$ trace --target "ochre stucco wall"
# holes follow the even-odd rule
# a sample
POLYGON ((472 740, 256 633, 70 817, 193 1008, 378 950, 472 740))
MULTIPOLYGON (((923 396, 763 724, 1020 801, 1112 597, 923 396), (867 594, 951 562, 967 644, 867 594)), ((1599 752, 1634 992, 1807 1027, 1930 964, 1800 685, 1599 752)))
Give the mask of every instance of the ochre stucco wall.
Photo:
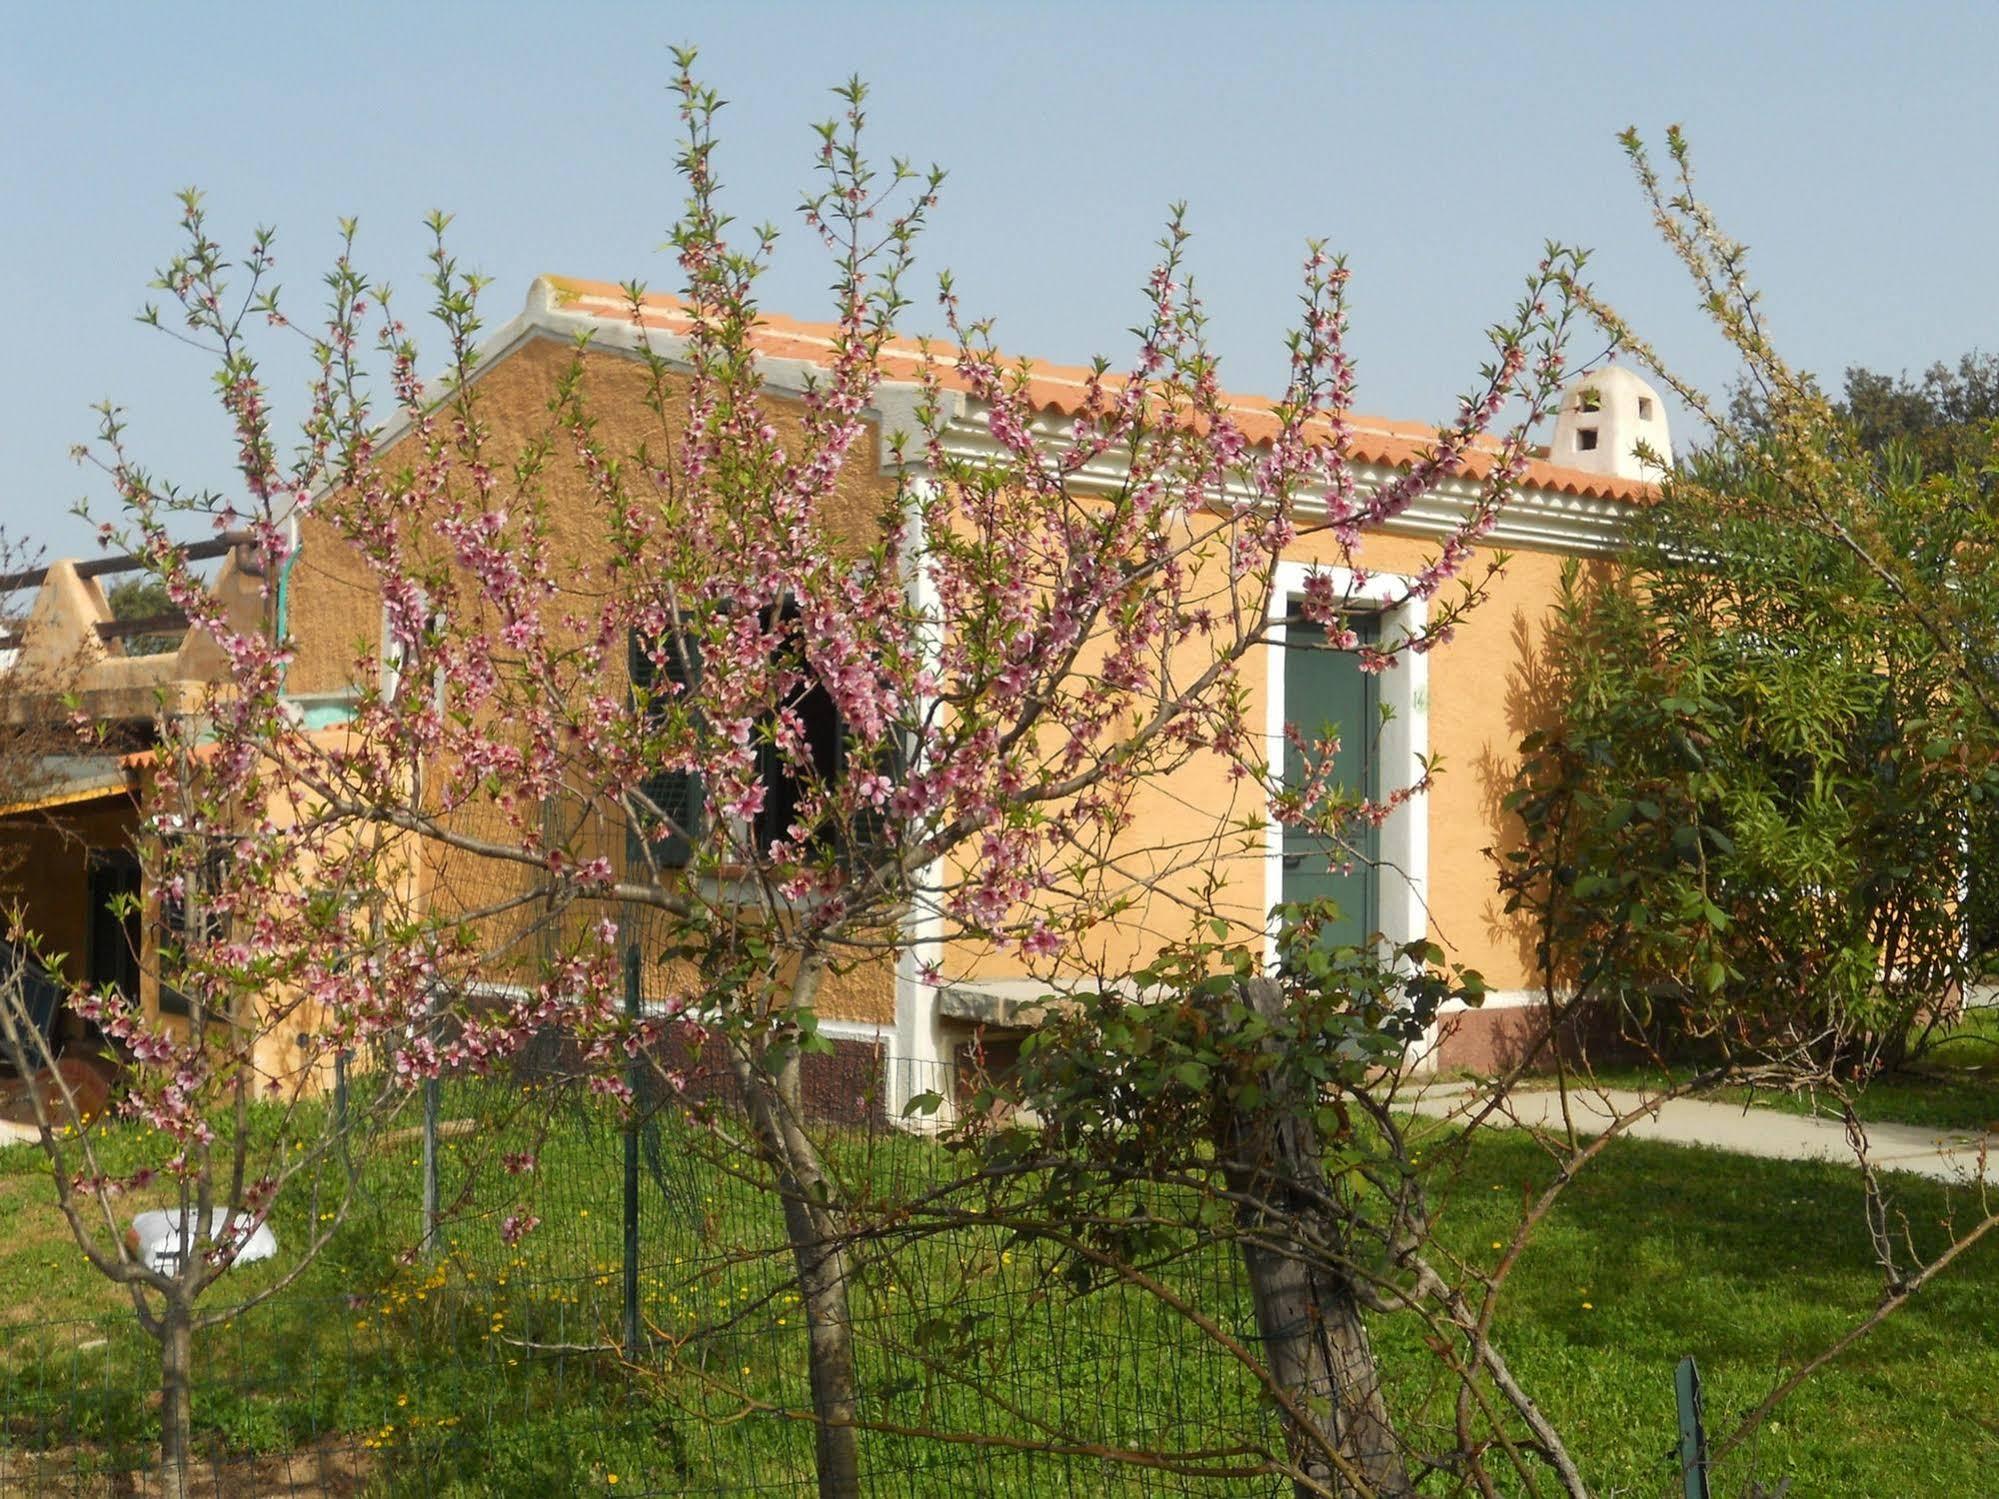
POLYGON ((1532 731, 1553 727, 1556 704, 1545 690, 1545 653, 1564 557, 1543 551, 1515 550, 1498 585, 1451 642, 1430 657, 1430 746, 1445 764, 1431 797, 1429 882, 1433 935, 1457 960, 1479 969, 1494 989, 1534 988, 1532 934, 1525 920, 1506 916, 1496 887, 1497 855, 1518 846, 1514 821, 1502 806, 1519 764, 1519 743, 1532 731))
MULTIPOLYGON (((1441 769, 1419 805, 1428 827, 1427 898, 1430 936, 1456 961, 1479 969, 1493 989, 1531 986, 1531 940, 1526 928, 1505 916, 1495 886, 1497 866, 1488 849, 1504 850, 1512 833, 1502 803, 1518 760, 1518 746, 1550 706, 1538 687, 1539 659, 1565 558, 1555 552, 1511 548, 1508 566, 1446 644, 1427 655, 1428 754, 1441 769)), ((1255 941, 1271 898, 1263 840, 1224 831, 1232 824, 1262 815, 1255 788, 1231 779, 1223 760, 1206 752, 1141 788, 1134 801, 1133 828, 1119 843, 1122 857, 1153 845, 1184 846, 1205 837, 1225 853, 1207 864, 1172 871, 1132 912, 1090 935, 1083 955, 1088 966, 1114 976, 1146 961, 1159 944, 1197 933, 1210 909, 1236 922, 1235 941, 1255 941), (1211 875, 1222 883, 1218 893, 1203 888, 1211 875)), ((1338 556, 1329 536, 1304 538, 1288 560, 1338 565, 1354 561, 1378 574, 1413 574, 1435 551, 1421 538, 1375 534, 1352 560, 1338 556)), ((966 942, 951 942, 941 965, 948 978, 1001 978, 1023 974, 1021 960, 966 942)), ((1262 738, 1276 652, 1256 645, 1241 664, 1250 733, 1262 738)))
MULTIPOLYGON (((493 463, 504 470, 531 441, 552 439, 537 486, 547 505, 558 576, 576 581, 568 606, 587 610, 592 576, 608 559, 604 514, 573 457, 573 444, 553 423, 549 405, 577 353, 567 342, 537 336, 488 366, 477 381, 477 409, 493 463)), ((382 612, 372 575, 358 555, 336 538, 328 521, 308 517, 301 525, 301 548, 289 589, 288 618, 297 648, 287 687, 300 696, 350 691, 357 679, 357 647, 379 648, 382 612)), ((583 397, 605 450, 623 456, 645 441, 661 452, 680 436, 677 418, 662 435, 660 416, 649 406, 651 376, 643 362, 614 351, 583 353, 583 397)), ((841 474, 826 512, 830 533, 860 553, 876 541, 883 501, 893 494, 893 480, 881 472, 878 435, 858 448, 841 474)), ((424 898, 440 911, 468 910, 524 886, 531 873, 459 852, 432 848, 422 857, 424 898)), ((875 959, 828 975, 820 994, 819 1011, 831 1019, 886 1023, 894 1018, 893 966, 875 959)), ((522 927, 535 918, 519 913, 480 923, 481 943, 512 955, 496 982, 519 982, 529 974, 545 945, 536 937, 510 942, 507 921, 522 927)), ((800 407, 771 393, 771 410, 782 439, 796 433, 800 407)), ((601 837, 602 850, 622 869, 625 853, 622 834, 601 837)), ((394 445, 383 456, 391 471, 404 456, 394 445)), ((663 986, 666 976, 651 975, 648 987, 663 986)), ((503 736, 510 726, 494 723, 490 731, 503 736)), ((625 670, 621 653, 612 669, 625 670)))
MULTIPOLYGON (((1528 938, 1500 912, 1489 848, 1505 846, 1509 830, 1501 807, 1522 738, 1537 722, 1536 664, 1563 559, 1552 552, 1515 548, 1507 569, 1448 644, 1428 656, 1429 752, 1444 768, 1423 803, 1429 831, 1428 890, 1432 936, 1457 960, 1478 967, 1494 988, 1521 988, 1530 983, 1528 938)), ((1205 754, 1139 790, 1129 848, 1210 837, 1225 855, 1177 873, 1141 904, 1089 938, 1089 955, 1108 972, 1129 968, 1162 943, 1187 936, 1195 920, 1189 906, 1212 871, 1224 884, 1215 906, 1238 921, 1245 937, 1260 928, 1268 898, 1262 844, 1217 829, 1256 813, 1254 794, 1229 779, 1223 762, 1205 754)), ((372 581, 321 521, 307 520, 291 587, 290 618, 298 649, 290 684, 300 694, 338 691, 352 682, 356 644, 378 639, 380 618, 372 581)), ((487 368, 478 383, 479 407, 494 455, 508 455, 550 430, 549 402, 575 351, 557 340, 537 338, 487 368)), ((641 362, 613 352, 585 354, 584 394, 606 447, 620 453, 659 431, 659 417, 647 406, 648 374, 641 362)), ((582 579, 602 559, 601 518, 559 434, 542 479, 556 542, 582 579)), ((885 1022, 893 1018, 893 973, 884 961, 831 977, 822 996, 821 1011, 834 1018, 885 1022)), ((866 546, 891 485, 870 450, 847 465, 834 507, 838 533, 866 546)), ((520 878, 503 870, 474 870, 456 855, 428 861, 427 887, 445 909, 460 909, 520 878)), ((1378 573, 1414 572, 1433 551, 1424 539, 1373 535, 1356 561, 1378 573)), ((953 943, 942 966, 951 977, 1018 973, 1018 960, 953 943)), ((1243 664, 1251 730, 1261 734, 1272 654, 1259 647, 1243 664)), ((1338 563, 1329 537, 1308 538, 1292 553, 1296 560, 1338 563)), ((604 851, 622 864, 621 838, 604 851)))

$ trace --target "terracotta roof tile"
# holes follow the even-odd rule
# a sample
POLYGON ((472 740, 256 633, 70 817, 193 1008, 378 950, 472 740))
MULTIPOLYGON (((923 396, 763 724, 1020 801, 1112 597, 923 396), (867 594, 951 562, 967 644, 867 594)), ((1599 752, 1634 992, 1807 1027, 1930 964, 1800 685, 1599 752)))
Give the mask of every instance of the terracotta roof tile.
MULTIPOLYGON (((1365 462, 1400 468, 1412 462, 1437 434, 1432 426, 1355 414, 1349 417, 1356 457, 1365 462)), ((1643 503, 1656 495, 1656 486, 1643 481, 1580 471, 1537 459, 1529 463, 1524 482, 1535 488, 1574 496, 1643 503)), ((766 357, 825 363, 834 345, 837 326, 764 313, 757 328, 756 346, 766 357)), ((632 310, 625 288, 612 283, 549 275, 543 278, 560 309, 628 327, 632 310)), ((1087 368, 1029 361, 1026 393, 1031 404, 1041 412, 1073 417, 1080 410, 1091 373, 1087 368)), ((893 339, 880 360, 885 378, 916 380, 927 360, 935 363, 942 386, 963 391, 967 384, 950 364, 948 344, 933 344, 928 352, 914 339, 893 339)), ((1251 442, 1266 441, 1276 433, 1275 401, 1263 397, 1227 394, 1225 402, 1251 442)), ((641 307, 642 326, 671 334, 687 334, 693 324, 682 300, 665 294, 647 293, 641 307)), ((1466 470, 1473 480, 1484 478, 1498 445, 1489 442, 1471 453, 1466 470)))

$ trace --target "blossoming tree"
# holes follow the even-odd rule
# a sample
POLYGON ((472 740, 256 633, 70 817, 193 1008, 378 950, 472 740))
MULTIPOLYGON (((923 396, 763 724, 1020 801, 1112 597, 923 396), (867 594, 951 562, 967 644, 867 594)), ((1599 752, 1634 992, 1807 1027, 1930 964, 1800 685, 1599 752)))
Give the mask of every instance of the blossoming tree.
MULTIPOLYGON (((1173 213, 1128 370, 1097 364, 1071 421, 1051 428, 983 322, 965 319, 947 278, 938 313, 949 338, 912 364, 894 337, 939 172, 873 171, 861 148, 864 89, 854 83, 819 141, 820 186, 801 213, 835 266, 836 336, 799 396, 772 393, 755 290, 777 232, 733 238, 714 170, 716 99, 682 55, 677 76, 686 208, 671 237, 683 282, 676 338, 650 336, 642 287, 628 289, 652 430, 631 442, 598 422, 589 347, 574 351, 534 433, 497 435, 477 382, 480 284, 437 243, 432 284, 449 373, 427 385, 405 325, 345 256, 334 268, 297 455, 281 461, 252 328, 290 329, 263 234, 241 267, 228 266, 189 199, 189 248, 161 277, 189 337, 213 351, 239 445, 240 487, 227 498, 182 496, 129 460, 111 413, 101 454, 126 506, 128 534, 231 665, 204 723, 170 733, 151 810, 157 879, 225 919, 184 922, 179 962, 202 997, 189 1027, 162 1027, 96 994, 77 998, 134 1056, 126 1107, 177 1145, 164 1168, 193 1207, 237 1214, 171 1285, 100 1249, 99 1267, 167 1299, 176 1326, 296 1171, 213 1166, 209 1150, 259 1091, 295 1096, 349 1058, 383 1108, 416 1080, 496 1070, 551 1031, 603 1092, 625 1094, 633 1057, 677 1089, 726 1078, 746 1123, 713 1127, 768 1169, 780 1199, 807 1319, 821 1492, 855 1494, 861 1482, 841 1184, 816 1145, 800 1084, 827 978, 896 957, 917 921, 1053 968, 1142 895, 1212 867, 1243 826, 1156 838, 1134 809, 1139 789, 1202 757, 1256 791, 1272 817, 1341 837, 1420 790, 1420 782, 1359 799, 1333 784, 1333 740, 1295 745, 1305 773, 1287 778, 1247 719, 1242 663, 1283 619, 1325 626, 1327 645, 1379 671, 1444 642, 1495 566, 1476 551, 1527 466, 1527 433, 1558 391, 1572 254, 1551 250, 1458 413, 1402 472, 1374 482, 1354 454, 1344 265, 1314 246, 1305 262, 1287 389, 1255 434, 1222 392, 1173 213), (382 632, 359 649, 352 715, 334 730, 308 725, 284 692, 294 649, 276 602, 301 530, 352 557, 381 608, 382 632), (1446 484, 1472 480, 1477 497, 1406 585, 1432 604, 1421 632, 1365 643, 1347 626, 1366 535, 1446 484), (165 526, 190 504, 255 537, 273 602, 254 632, 217 618, 165 526), (1279 560, 1318 538, 1340 565, 1314 569, 1295 608, 1277 597, 1279 560), (878 429, 887 491, 860 515, 841 489, 878 429), (981 412, 991 441, 970 457, 943 441, 947 404, 981 412), (652 1002, 628 1013, 620 968, 640 932, 652 1002), (437 860, 479 871, 476 897, 438 900, 437 860), (883 418, 891 362, 907 397, 899 424, 883 418), (291 1038, 281 1073, 258 1048, 276 1028, 291 1038)), ((169 1411, 169 1462, 187 1446, 185 1400, 169 1411)), ((1191 930, 1217 916, 1213 892, 1184 900, 1191 930)))

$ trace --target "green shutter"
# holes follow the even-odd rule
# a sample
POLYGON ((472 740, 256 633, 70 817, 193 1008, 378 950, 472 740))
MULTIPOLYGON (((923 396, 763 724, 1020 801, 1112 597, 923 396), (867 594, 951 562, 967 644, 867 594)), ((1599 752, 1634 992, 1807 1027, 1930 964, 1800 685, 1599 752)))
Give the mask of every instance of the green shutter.
MULTIPOLYGON (((1330 780, 1351 793, 1374 798, 1380 794, 1375 749, 1380 727, 1376 675, 1360 672, 1356 654, 1328 649, 1323 626, 1295 622, 1288 627, 1283 667, 1284 718, 1310 740, 1335 732, 1341 740, 1330 780)), ((1302 829, 1284 829, 1282 899, 1288 903, 1327 899, 1337 904, 1342 919, 1326 934, 1329 943, 1360 946, 1375 930, 1378 917, 1378 831, 1363 824, 1349 833, 1352 856, 1302 829), (1331 860, 1353 858, 1352 870, 1329 869, 1331 860)), ((1378 632, 1374 615, 1356 613, 1345 621, 1364 643, 1373 643, 1378 632)), ((1299 756, 1287 740, 1284 751, 1285 782, 1294 786, 1303 779, 1299 756)))
MULTIPOLYGON (((641 781, 640 789, 679 829, 665 840, 651 840, 652 855, 664 867, 682 867, 692 858, 692 840, 700 837, 703 830, 704 798, 699 776, 692 771, 662 771, 641 781)), ((634 693, 651 693, 658 676, 654 661, 635 631, 629 637, 629 673, 634 693)), ((696 653, 691 640, 684 649, 666 650, 665 674, 669 683, 688 686, 687 666, 696 653)), ((640 834, 646 829, 633 827, 628 838, 628 863, 635 869, 646 867, 646 850, 640 834)), ((698 672, 698 658, 691 661, 698 672)))
MULTIPOLYGON (((842 863, 851 871, 862 870, 874 864, 888 851, 888 811, 865 804, 856 808, 852 821, 851 835, 841 850, 842 863)), ((877 766, 895 786, 901 786, 906 776, 906 751, 903 732, 899 727, 891 727, 877 753, 877 766)), ((837 774, 844 781, 853 760, 851 732, 843 717, 839 724, 837 774)))

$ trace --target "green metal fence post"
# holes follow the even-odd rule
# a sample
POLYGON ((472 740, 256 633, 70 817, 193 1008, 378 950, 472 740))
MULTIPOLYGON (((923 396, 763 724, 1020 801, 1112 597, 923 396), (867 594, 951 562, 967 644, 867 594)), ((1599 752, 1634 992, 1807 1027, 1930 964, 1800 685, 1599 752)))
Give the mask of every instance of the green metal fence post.
POLYGON ((423 1083, 422 1188, 422 1251, 426 1259, 434 1259, 437 1252, 437 1229, 440 1213, 438 1145, 441 1081, 433 1077, 423 1083))
MULTIPOLYGON (((627 1358, 637 1358, 640 1340, 639 1293, 639 1090, 642 1079, 642 1061, 635 1053, 628 1068, 628 1080, 633 1095, 624 1130, 623 1237, 623 1286, 624 1344, 627 1358)), ((639 946, 636 941, 627 940, 624 950, 625 1015, 635 1023, 641 1014, 639 946)))
POLYGON ((1681 1360, 1675 1378, 1680 1438, 1679 1455, 1684 1499, 1710 1499, 1708 1476, 1708 1458, 1700 1380, 1694 1358, 1690 1355, 1681 1360))

